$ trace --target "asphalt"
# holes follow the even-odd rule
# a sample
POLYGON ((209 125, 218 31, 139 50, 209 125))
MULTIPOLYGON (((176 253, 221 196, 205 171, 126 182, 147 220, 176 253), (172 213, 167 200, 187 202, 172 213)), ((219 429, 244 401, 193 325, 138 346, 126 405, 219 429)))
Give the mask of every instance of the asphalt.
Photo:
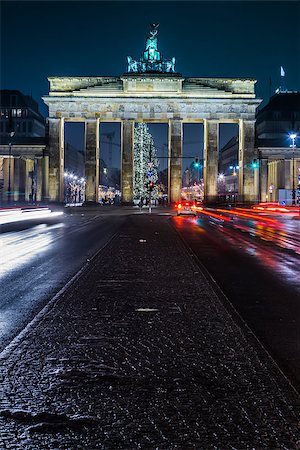
POLYGON ((140 214, 127 217, 118 233, 98 255, 88 263, 64 290, 52 300, 14 341, 1 353, 0 428, 0 448, 7 449, 292 449, 300 449, 300 398, 267 353, 243 324, 219 297, 211 282, 201 270, 165 216, 140 214))

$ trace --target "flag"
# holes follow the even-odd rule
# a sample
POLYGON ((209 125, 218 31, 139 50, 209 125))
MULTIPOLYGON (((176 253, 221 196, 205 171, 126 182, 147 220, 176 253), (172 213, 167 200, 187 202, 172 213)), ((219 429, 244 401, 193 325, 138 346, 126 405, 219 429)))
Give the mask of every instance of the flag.
POLYGON ((280 70, 280 74, 283 78, 285 76, 285 72, 282 66, 281 66, 280 70))

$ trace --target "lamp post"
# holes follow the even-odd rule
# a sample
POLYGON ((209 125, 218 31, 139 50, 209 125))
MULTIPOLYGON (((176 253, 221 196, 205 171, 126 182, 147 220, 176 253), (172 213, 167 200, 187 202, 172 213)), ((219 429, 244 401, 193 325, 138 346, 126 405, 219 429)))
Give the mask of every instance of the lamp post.
POLYGON ((292 150, 292 191, 292 205, 296 205, 296 199, 295 180, 295 140, 297 136, 295 133, 290 133, 290 135, 289 136, 292 142, 292 146, 291 144, 292 150))

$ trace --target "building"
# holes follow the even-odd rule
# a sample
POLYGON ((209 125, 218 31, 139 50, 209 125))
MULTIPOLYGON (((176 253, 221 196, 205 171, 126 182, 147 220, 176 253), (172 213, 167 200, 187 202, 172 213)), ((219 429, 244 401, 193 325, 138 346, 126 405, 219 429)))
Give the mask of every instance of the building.
POLYGON ((0 203, 3 204, 15 202, 32 202, 41 201, 43 196, 42 181, 44 178, 42 164, 46 147, 45 130, 45 118, 40 114, 37 102, 30 96, 25 95, 17 90, 0 90, 0 203))
POLYGON ((13 131, 16 137, 40 137, 45 136, 45 119, 39 111, 37 102, 30 96, 24 94, 17 90, 0 90, 0 137, 7 136, 9 132, 13 131))
MULTIPOLYGON (((293 204, 293 178, 296 197, 300 180, 300 93, 296 92, 278 91, 270 100, 266 106, 258 110, 256 121, 256 143, 253 155, 252 167, 254 172, 254 182, 258 184, 257 188, 259 192, 258 200, 293 204), (292 143, 290 136, 291 132, 297 134, 294 151, 291 147, 292 143)), ((219 179, 218 188, 222 187, 226 194, 237 196, 237 181, 239 166, 239 136, 234 136, 221 148, 219 156, 219 179)), ((219 190, 219 195, 224 193, 219 190)))
POLYGON ((259 196, 261 201, 273 201, 288 204, 293 204, 293 190, 295 193, 295 201, 297 201, 297 190, 300 180, 300 92, 279 91, 271 97, 267 105, 260 109, 257 114, 256 127, 256 145, 258 152, 259 167, 260 171, 259 184, 259 196), (294 149, 292 146, 292 139, 289 137, 292 132, 298 135, 294 142, 294 149))

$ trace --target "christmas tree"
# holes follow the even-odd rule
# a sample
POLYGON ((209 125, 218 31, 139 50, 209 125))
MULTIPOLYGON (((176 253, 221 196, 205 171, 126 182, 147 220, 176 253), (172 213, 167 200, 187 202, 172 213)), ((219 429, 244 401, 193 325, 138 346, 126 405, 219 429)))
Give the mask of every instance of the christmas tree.
POLYGON ((134 161, 133 196, 135 200, 137 200, 149 198, 150 194, 149 187, 149 183, 153 181, 154 186, 151 192, 151 198, 157 198, 158 194, 156 183, 158 179, 157 171, 158 165, 158 160, 156 156, 156 150, 154 144, 153 138, 149 131, 148 126, 144 123, 138 123, 135 128, 134 133, 134 161))

